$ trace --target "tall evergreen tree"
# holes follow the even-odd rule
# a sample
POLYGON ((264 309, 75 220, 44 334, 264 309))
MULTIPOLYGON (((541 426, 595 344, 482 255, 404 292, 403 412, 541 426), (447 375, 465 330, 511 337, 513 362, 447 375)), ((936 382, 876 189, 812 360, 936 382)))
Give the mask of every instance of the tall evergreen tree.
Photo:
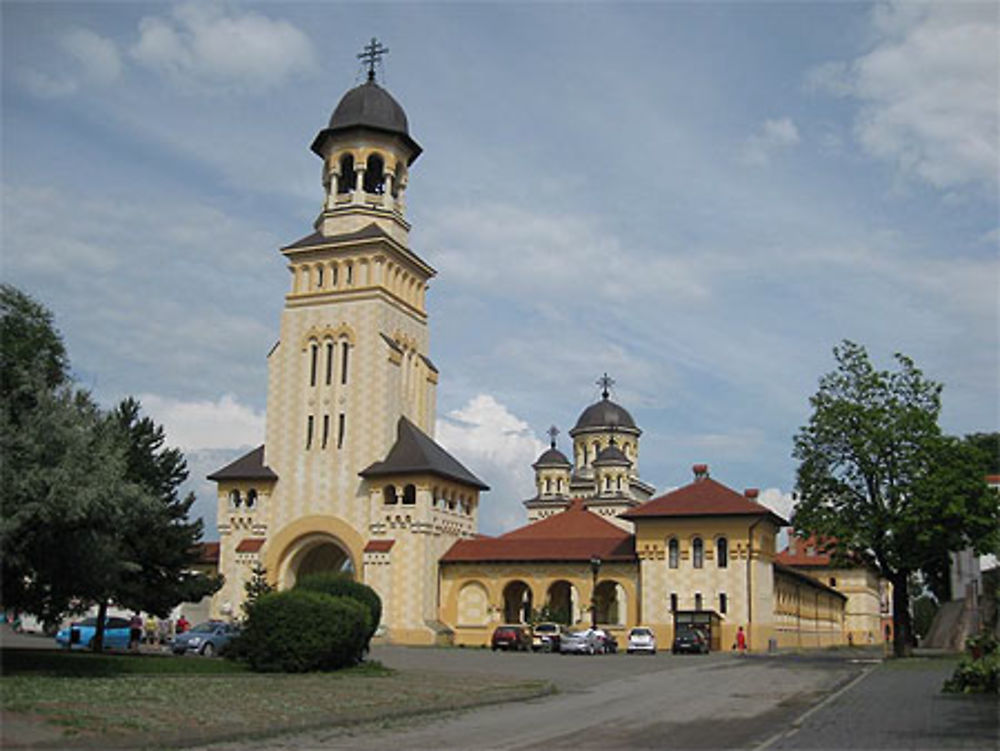
POLYGON ((897 371, 876 371, 863 347, 847 340, 833 350, 838 367, 821 378, 818 392, 810 399, 813 411, 808 424, 797 433, 793 456, 800 461, 796 480, 801 499, 795 509, 793 522, 799 534, 818 534, 836 540, 835 556, 870 562, 893 586, 894 650, 897 656, 908 652, 912 634, 908 584, 913 573, 935 574, 950 551, 971 547, 980 553, 996 549, 1000 512, 997 495, 989 492, 981 468, 981 456, 968 443, 943 436, 938 425, 941 385, 927 379, 908 357, 896 354, 897 371))

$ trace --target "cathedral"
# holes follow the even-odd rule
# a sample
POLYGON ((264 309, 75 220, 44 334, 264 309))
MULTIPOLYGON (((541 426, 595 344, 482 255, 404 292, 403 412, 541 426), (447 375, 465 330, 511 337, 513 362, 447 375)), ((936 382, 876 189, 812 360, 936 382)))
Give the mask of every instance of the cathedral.
POLYGON ((794 566, 781 563, 775 549, 776 534, 787 522, 758 502, 755 489, 737 492, 711 478, 707 465, 695 465, 691 484, 660 496, 639 476, 639 427, 626 409, 612 400, 610 377, 601 378, 602 398, 584 409, 570 431, 571 459, 557 448, 557 429, 550 429, 551 446, 534 462, 536 493, 525 502, 527 525, 493 538, 477 534, 480 496, 489 486, 433 439, 439 372, 430 357, 426 294, 435 270, 410 247, 405 193, 422 148, 411 135, 404 108, 375 80, 375 62, 380 51, 374 41, 367 51, 368 80, 345 93, 310 148, 322 161, 323 202, 312 233, 282 248, 290 275, 277 343, 269 353, 265 443, 209 476, 218 486, 218 569, 226 581, 211 603, 215 617, 238 618, 251 570, 262 565, 273 584, 284 590, 308 573, 336 570, 374 587, 384 602, 380 638, 392 643, 485 646, 495 625, 547 616, 571 625, 596 622, 618 633, 640 624, 654 628, 663 645, 683 620, 704 623, 716 647, 729 644, 742 626, 753 649, 792 644, 825 645, 848 639, 850 595, 794 566))

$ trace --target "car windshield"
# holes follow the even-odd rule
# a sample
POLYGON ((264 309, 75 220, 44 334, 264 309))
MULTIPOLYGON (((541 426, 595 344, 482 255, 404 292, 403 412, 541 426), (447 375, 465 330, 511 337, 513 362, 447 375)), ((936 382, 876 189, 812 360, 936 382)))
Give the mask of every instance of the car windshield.
POLYGON ((647 636, 651 635, 649 629, 643 628, 636 628, 631 631, 631 636, 647 636))
POLYGON ((205 633, 214 631, 216 627, 221 624, 210 622, 204 622, 193 627, 190 631, 195 632, 205 633))

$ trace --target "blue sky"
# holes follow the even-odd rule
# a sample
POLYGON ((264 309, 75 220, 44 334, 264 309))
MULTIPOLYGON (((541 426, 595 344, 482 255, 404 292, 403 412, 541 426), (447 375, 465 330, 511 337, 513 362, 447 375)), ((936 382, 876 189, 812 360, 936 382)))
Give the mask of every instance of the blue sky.
POLYGON ((688 482, 692 463, 708 462, 715 477, 736 488, 761 487, 768 502, 785 511, 794 482, 791 437, 806 420, 818 377, 833 367, 831 348, 845 337, 862 343, 883 367, 901 350, 945 387, 942 426, 952 434, 997 429, 1000 424, 998 341, 998 12, 996 4, 728 3, 2 3, 2 275, 49 305, 68 344, 75 374, 105 405, 135 394, 188 454, 201 511, 213 505, 206 473, 263 438, 266 368, 289 278, 278 247, 309 233, 322 199, 319 161, 307 148, 344 92, 363 80, 356 54, 373 34, 391 48, 379 78, 407 110, 412 134, 425 150, 412 171, 407 200, 413 249, 439 270, 429 295, 432 358, 440 369, 438 438, 495 489, 483 498, 482 530, 491 534, 521 523, 534 461, 550 423, 566 432, 600 392, 594 381, 606 370, 616 379, 615 397, 641 425, 641 476, 662 490, 688 482))

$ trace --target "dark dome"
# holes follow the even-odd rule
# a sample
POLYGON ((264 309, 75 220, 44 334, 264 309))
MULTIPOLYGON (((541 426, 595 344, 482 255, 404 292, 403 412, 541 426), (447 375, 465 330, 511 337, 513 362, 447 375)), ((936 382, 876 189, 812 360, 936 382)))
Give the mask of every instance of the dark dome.
POLYGON ((576 424, 571 433, 578 431, 597 428, 638 430, 631 416, 624 408, 604 397, 604 399, 586 408, 578 419, 576 424))
POLYGON ((610 464, 627 465, 631 465, 631 461, 627 457, 616 444, 611 443, 601 451, 593 463, 596 466, 610 464))
POLYGON ((570 467, 571 464, 565 455, 556 448, 552 447, 544 452, 532 466, 535 468, 546 466, 559 467, 570 467))
POLYGON ((404 135, 409 135, 407 118, 403 109, 389 93, 372 81, 367 82, 348 91, 339 102, 330 119, 329 128, 336 130, 360 126, 366 126, 404 135))

